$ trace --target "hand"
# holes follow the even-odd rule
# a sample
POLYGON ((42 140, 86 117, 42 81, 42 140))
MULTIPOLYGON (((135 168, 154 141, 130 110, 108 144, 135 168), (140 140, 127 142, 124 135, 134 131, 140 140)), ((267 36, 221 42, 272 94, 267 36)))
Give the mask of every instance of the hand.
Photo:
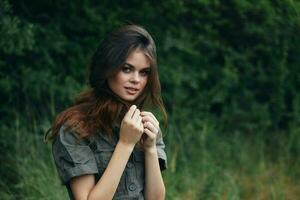
POLYGON ((140 110, 134 105, 133 104, 125 115, 121 123, 120 132, 120 137, 119 141, 120 141, 126 144, 133 146, 139 141, 143 133, 144 129, 142 122, 142 118, 140 115, 140 110))
POLYGON ((156 139, 160 129, 159 126, 159 122, 151 112, 142 111, 140 114, 142 116, 142 120, 144 131, 143 137, 142 138, 141 143, 145 150, 156 147, 156 139))

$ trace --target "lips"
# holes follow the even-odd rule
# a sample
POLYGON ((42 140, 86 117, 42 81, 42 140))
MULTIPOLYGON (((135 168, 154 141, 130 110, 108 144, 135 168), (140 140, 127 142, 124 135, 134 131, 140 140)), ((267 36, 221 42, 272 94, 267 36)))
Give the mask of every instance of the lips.
POLYGON ((126 91, 130 94, 134 94, 138 92, 139 90, 139 89, 131 87, 125 87, 126 91))

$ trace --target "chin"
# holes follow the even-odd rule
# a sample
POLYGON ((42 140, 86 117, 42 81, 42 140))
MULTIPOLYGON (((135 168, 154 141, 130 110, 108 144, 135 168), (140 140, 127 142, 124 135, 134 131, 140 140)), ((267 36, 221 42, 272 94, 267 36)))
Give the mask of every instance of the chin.
POLYGON ((123 100, 131 102, 136 100, 138 98, 135 96, 133 97, 122 97, 123 100))

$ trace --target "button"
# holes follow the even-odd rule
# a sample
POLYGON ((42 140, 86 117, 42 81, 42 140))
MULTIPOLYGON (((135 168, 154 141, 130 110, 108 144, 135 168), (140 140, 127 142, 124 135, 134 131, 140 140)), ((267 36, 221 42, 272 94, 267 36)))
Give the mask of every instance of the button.
POLYGON ((97 145, 95 141, 91 142, 89 145, 90 148, 94 153, 97 149, 97 145))
POLYGON ((129 186, 129 190, 131 191, 135 191, 137 187, 136 186, 134 183, 131 183, 129 186))
POLYGON ((129 162, 128 162, 126 166, 128 167, 126 168, 132 168, 133 167, 133 163, 129 162))

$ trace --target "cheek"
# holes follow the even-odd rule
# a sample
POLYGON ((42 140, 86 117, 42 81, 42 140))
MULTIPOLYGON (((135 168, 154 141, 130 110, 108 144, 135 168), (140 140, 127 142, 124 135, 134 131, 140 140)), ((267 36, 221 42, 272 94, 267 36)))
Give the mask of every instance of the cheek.
POLYGON ((125 79, 123 75, 119 73, 117 74, 113 77, 108 80, 109 84, 114 86, 115 87, 119 86, 123 81, 124 83, 124 79, 125 79))

